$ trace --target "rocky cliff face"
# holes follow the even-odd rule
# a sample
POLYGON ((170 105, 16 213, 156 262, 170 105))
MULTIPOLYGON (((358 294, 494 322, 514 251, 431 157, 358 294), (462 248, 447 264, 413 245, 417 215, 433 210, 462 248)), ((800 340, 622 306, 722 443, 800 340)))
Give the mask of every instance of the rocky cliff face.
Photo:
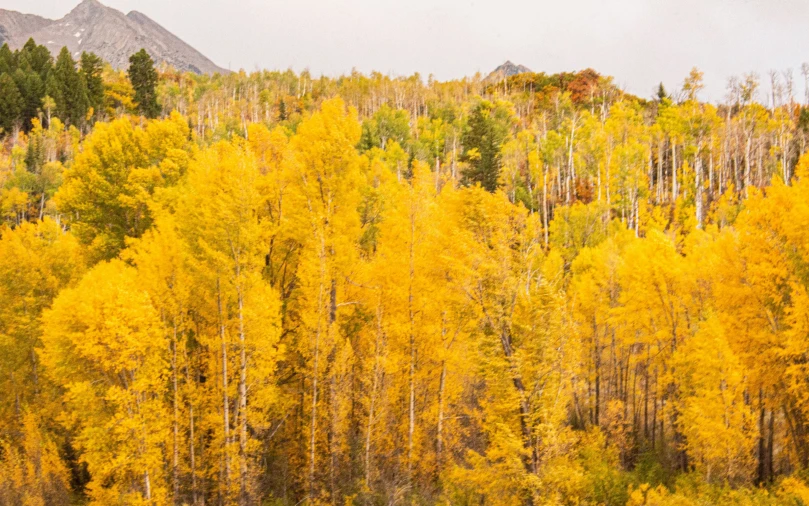
POLYGON ((5 30, 12 34, 6 42, 15 50, 31 37, 39 44, 46 45, 55 56, 65 46, 77 58, 83 51, 93 52, 118 69, 128 68, 130 56, 141 49, 146 49, 156 63, 169 65, 179 70, 200 73, 226 72, 196 50, 143 14, 133 11, 126 15, 119 11, 105 6, 96 0, 85 0, 63 18, 53 21, 9 11, 0 11, 0 35, 5 30), (9 13, 4 19, 2 12, 9 13))
POLYGON ((7 43, 11 46, 20 46, 26 42, 25 35, 36 31, 44 27, 54 21, 38 16, 29 14, 24 14, 14 11, 0 9, 0 45, 7 43))
POLYGON ((528 73, 532 72, 530 69, 522 65, 515 64, 510 61, 506 61, 505 63, 499 66, 485 78, 485 81, 501 81, 511 76, 523 73, 528 73))

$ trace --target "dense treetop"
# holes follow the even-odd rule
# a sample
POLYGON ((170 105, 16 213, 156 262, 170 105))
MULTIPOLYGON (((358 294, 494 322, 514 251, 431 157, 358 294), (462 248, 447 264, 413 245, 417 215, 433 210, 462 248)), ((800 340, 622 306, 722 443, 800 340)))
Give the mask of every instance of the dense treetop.
POLYGON ((91 54, 51 57, 32 41, 17 53, 0 47, 0 435, 0 504, 397 504, 594 505, 809 504, 809 390, 806 355, 809 344, 809 154, 809 109, 794 96, 790 73, 772 74, 766 96, 755 75, 730 80, 726 102, 714 105, 699 101, 703 75, 695 69, 673 95, 662 88, 649 100, 627 95, 593 70, 553 75, 525 73, 497 82, 353 74, 333 79, 288 71, 201 76, 154 68, 145 52, 133 56, 130 72, 115 72, 91 54))

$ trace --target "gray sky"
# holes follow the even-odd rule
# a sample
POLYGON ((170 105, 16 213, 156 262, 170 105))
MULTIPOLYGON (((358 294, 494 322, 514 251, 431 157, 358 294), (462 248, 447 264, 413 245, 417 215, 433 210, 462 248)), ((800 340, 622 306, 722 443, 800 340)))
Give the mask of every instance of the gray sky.
MULTIPOLYGON (((612 77, 630 92, 649 98, 661 80, 670 89, 678 87, 693 65, 705 72, 705 99, 721 99, 729 76, 755 71, 761 75, 763 90, 769 90, 768 71, 793 69, 798 97, 803 98, 804 84, 799 65, 809 59, 809 0, 488 0, 297 0, 100 0, 107 5, 125 12, 136 10, 148 15, 224 68, 310 69, 313 74, 339 75, 352 69, 406 75, 416 72, 442 80, 488 72, 508 59, 537 71, 553 72, 591 67, 612 77)), ((1 7, 59 19, 80 0, 0 0, 1 7)))

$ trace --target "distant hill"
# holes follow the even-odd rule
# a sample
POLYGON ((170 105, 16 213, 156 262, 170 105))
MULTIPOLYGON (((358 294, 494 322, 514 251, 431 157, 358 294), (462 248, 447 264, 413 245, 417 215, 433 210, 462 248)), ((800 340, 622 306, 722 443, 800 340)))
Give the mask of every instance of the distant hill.
POLYGON ((145 15, 135 11, 125 14, 115 9, 105 6, 96 0, 84 0, 68 14, 59 20, 50 20, 37 16, 19 13, 14 11, 0 10, 0 44, 7 42, 12 49, 18 49, 30 38, 49 48, 55 56, 63 47, 67 47, 76 58, 83 51, 93 52, 118 69, 127 68, 132 54, 144 48, 158 64, 165 63, 179 70, 203 74, 222 73, 226 71, 145 15))
POLYGON ((532 71, 528 68, 522 65, 515 64, 510 61, 507 61, 499 66, 484 79, 485 82, 502 81, 502 80, 515 75, 525 73, 531 73, 532 71))

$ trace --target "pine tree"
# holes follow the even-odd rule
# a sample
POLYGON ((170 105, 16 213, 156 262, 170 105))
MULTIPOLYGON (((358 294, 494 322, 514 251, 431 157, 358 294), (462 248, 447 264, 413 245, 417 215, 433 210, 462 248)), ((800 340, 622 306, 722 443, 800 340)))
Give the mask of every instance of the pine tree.
POLYGON ((18 68, 14 74, 14 79, 23 98, 24 106, 20 115, 22 122, 23 129, 29 130, 31 126, 31 120, 37 117, 39 113, 43 95, 44 97, 45 86, 39 74, 29 68, 26 72, 22 68, 18 68))
POLYGON ((668 94, 662 82, 658 84, 658 88, 655 95, 658 102, 662 103, 664 99, 665 99, 669 98, 668 94))
POLYGON ((96 116, 102 110, 104 99, 104 84, 102 74, 103 66, 103 62, 100 57, 92 53, 83 52, 80 61, 80 73, 87 90, 88 105, 96 116))
POLYGON ((154 63, 151 57, 144 48, 130 57, 130 66, 128 72, 129 79, 135 91, 135 101, 138 105, 138 111, 147 118, 156 118, 160 112, 160 106, 157 101, 156 87, 158 76, 157 72, 154 67, 154 63))
POLYGON ((14 54, 9 47, 7 43, 4 43, 0 48, 0 73, 9 73, 13 72, 17 68, 16 59, 14 54))
POLYGON ((39 74, 44 83, 48 73, 52 70, 53 64, 53 58, 49 50, 44 45, 37 45, 31 37, 26 43, 20 51, 17 58, 19 66, 26 66, 31 70, 39 74))
POLYGON ((56 115, 68 124, 76 126, 83 126, 88 108, 87 87, 76 68, 76 64, 67 48, 63 47, 57 58, 53 71, 46 87, 47 94, 56 100, 56 115))
POLYGON ((25 106, 25 102, 14 81, 8 74, 0 74, 0 127, 5 134, 9 132, 16 126, 20 126, 22 119, 22 113, 25 106))
POLYGON ((510 133, 510 112, 503 104, 494 104, 488 101, 480 101, 471 112, 468 124, 468 129, 463 136, 463 143, 465 150, 462 159, 469 164, 469 168, 464 172, 463 177, 465 184, 470 185, 479 184, 488 191, 493 192, 498 188, 501 165, 501 147, 510 133))

